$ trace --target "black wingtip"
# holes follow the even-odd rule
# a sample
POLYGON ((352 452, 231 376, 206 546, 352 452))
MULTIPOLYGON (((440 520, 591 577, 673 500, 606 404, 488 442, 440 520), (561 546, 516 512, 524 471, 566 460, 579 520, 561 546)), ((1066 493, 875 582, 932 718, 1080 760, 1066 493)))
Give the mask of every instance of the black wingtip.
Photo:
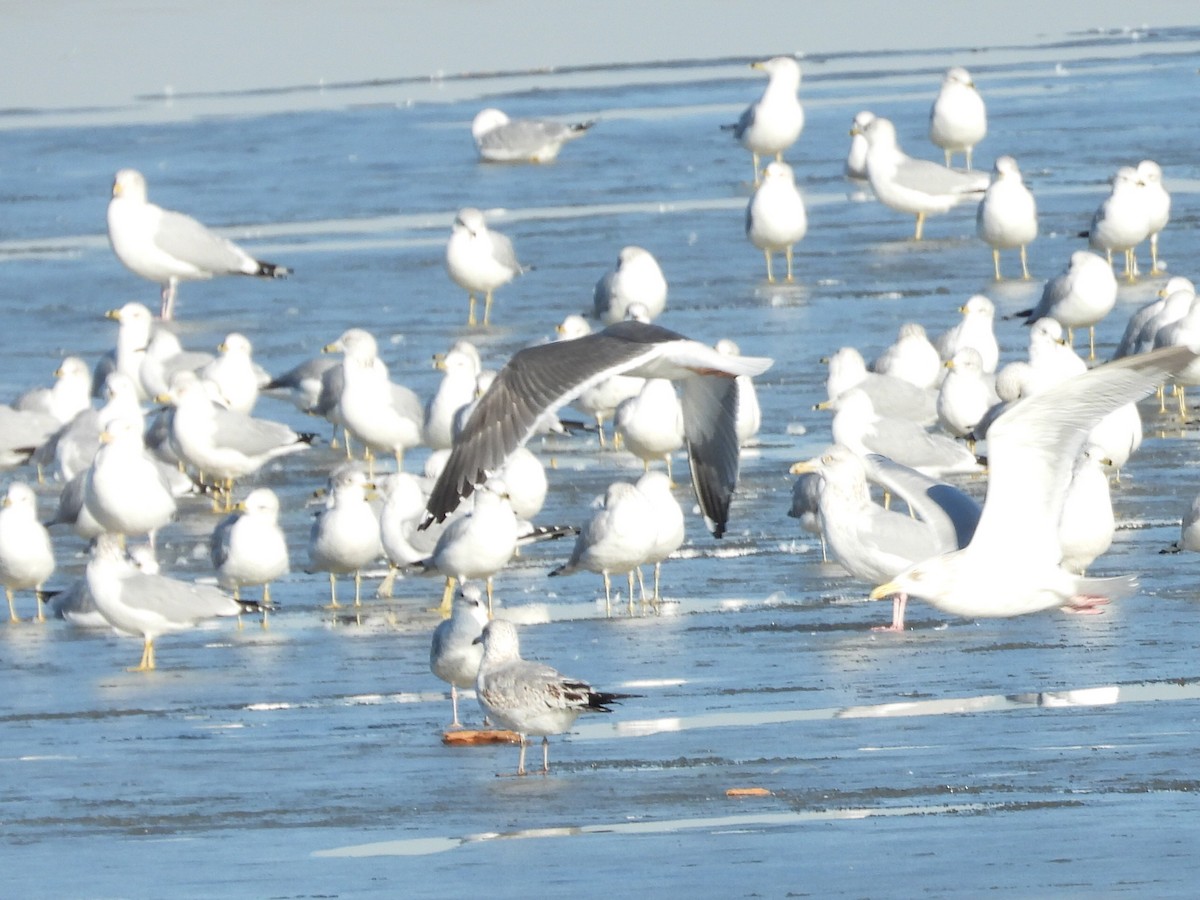
POLYGON ((258 261, 258 270, 255 274, 260 277, 264 277, 280 279, 285 278, 292 273, 292 270, 284 266, 268 262, 258 261))

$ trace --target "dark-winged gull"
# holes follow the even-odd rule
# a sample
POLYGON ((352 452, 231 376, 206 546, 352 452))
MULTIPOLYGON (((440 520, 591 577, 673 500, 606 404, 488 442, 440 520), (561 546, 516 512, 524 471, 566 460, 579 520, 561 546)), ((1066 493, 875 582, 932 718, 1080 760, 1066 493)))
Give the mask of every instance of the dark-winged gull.
POLYGON ((966 617, 1007 617, 1059 607, 1076 612, 1091 612, 1111 598, 1127 595, 1137 587, 1135 577, 1087 578, 1063 569, 1059 526, 1074 463, 1091 429, 1105 414, 1148 395, 1159 385, 1200 355, 1189 347, 1171 347, 1119 360, 1072 377, 1012 406, 988 427, 989 481, 984 508, 974 536, 965 548, 921 561, 875 589, 871 595, 874 600, 900 592, 925 600, 943 611, 966 617))
POLYGON ((495 620, 486 626, 477 641, 483 644, 484 650, 476 681, 476 693, 482 708, 488 718, 520 734, 520 751, 517 775, 525 775, 525 754, 529 735, 543 736, 543 775, 549 772, 548 735, 564 733, 583 712, 611 712, 611 703, 634 695, 599 692, 583 681, 566 677, 551 667, 520 658, 518 633, 514 625, 506 620, 495 620))
POLYGON ((628 320, 572 341, 560 341, 521 350, 503 368, 470 417, 432 491, 425 522, 441 521, 503 464, 514 449, 522 445, 536 432, 539 421, 600 381, 619 374, 669 378, 681 382, 685 432, 694 489, 711 531, 718 537, 724 533, 739 467, 739 449, 736 428, 736 375, 758 375, 770 368, 772 359, 727 355, 660 326, 628 320))
POLYGON ((284 278, 290 270, 280 265, 255 259, 231 241, 217 234, 190 216, 148 203, 145 176, 133 169, 122 169, 116 173, 107 214, 108 232, 111 245, 120 262, 134 273, 162 286, 161 318, 170 320, 179 281, 210 279, 215 276, 237 274, 271 278, 284 278))

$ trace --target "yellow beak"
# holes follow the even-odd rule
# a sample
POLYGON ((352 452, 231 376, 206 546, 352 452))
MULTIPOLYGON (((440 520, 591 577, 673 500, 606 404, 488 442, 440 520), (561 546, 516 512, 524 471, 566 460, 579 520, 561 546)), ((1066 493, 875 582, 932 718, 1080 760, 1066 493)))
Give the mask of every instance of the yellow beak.
POLYGON ((874 588, 869 595, 870 600, 878 600, 902 592, 894 582, 888 582, 874 588))
POLYGON ((816 460, 809 460, 797 462, 790 467, 789 473, 795 475, 812 473, 819 470, 819 466, 816 460))

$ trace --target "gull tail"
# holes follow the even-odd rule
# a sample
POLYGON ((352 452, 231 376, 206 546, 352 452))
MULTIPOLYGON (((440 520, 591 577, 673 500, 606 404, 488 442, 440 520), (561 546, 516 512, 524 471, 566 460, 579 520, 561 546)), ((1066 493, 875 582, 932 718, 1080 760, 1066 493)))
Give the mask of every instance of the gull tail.
POLYGON ((272 263, 263 261, 257 261, 257 271, 253 273, 256 277, 277 278, 284 278, 291 274, 292 270, 286 267, 272 263))
POLYGON ((539 526, 525 523, 526 527, 518 536, 518 546, 525 546, 530 544, 559 539, 568 536, 574 536, 578 534, 580 529, 574 526, 539 526))
POLYGON ((596 118, 576 123, 570 125, 571 136, 572 138, 581 136, 594 126, 597 122, 596 118))
MULTIPOLYGON (((1136 594, 1140 584, 1136 575, 1123 576, 1098 578, 1094 577, 1079 577, 1076 581, 1077 596, 1085 601, 1079 605, 1087 606, 1087 599, 1104 598, 1112 600, 1125 599, 1136 594)), ((1078 604, 1071 602, 1066 606, 1073 606, 1078 604)))

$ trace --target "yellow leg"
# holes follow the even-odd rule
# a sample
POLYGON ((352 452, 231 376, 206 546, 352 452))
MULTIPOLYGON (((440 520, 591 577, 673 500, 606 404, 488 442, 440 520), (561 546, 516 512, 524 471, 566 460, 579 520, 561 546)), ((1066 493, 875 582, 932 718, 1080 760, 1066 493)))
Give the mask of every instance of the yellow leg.
POLYGON ((469 293, 469 314, 467 323, 469 327, 477 324, 475 308, 476 306, 476 299, 474 293, 469 293))
POLYGON ((994 277, 996 281, 1000 281, 1002 278, 1000 270, 1000 253, 998 249, 994 248, 992 250, 992 254, 994 266, 994 277))
POLYGON ((142 672, 154 670, 155 666, 153 639, 147 636, 144 642, 143 653, 140 661, 138 665, 128 670, 134 672, 142 672))
POLYGON ((916 219, 916 224, 914 236, 914 240, 918 241, 922 240, 923 228, 925 217, 925 213, 922 212, 917 214, 916 219))
POLYGON ((448 618, 451 612, 456 578, 447 576, 445 584, 441 603, 437 610, 441 613, 443 618, 448 618))
POLYGON ((753 178, 753 183, 756 187, 760 183, 759 170, 760 159, 757 153, 752 152, 753 178))
POLYGON ((1089 326, 1089 360, 1096 360, 1095 345, 1095 337, 1094 326, 1089 326))
POLYGON ((770 250, 764 250, 764 254, 766 262, 767 276, 768 283, 774 283, 775 280, 773 274, 771 252, 770 250))
POLYGON ((790 244, 786 249, 785 253, 787 273, 786 274, 786 281, 791 284, 794 280, 794 252, 793 248, 790 244))
POLYGON ((490 621, 494 617, 493 606, 494 601, 493 592, 493 580, 492 576, 488 576, 485 583, 486 587, 486 592, 488 600, 488 617, 490 621))
POLYGON ((45 618, 43 610, 43 597, 42 586, 38 585, 35 589, 35 599, 37 607, 36 621, 39 623, 45 623, 45 618))
POLYGON ((1020 255, 1023 277, 1024 280, 1030 280, 1031 276, 1028 270, 1027 261, 1027 249, 1024 245, 1020 247, 1020 255))
POLYGON ((485 296, 485 305, 483 321, 483 326, 488 326, 490 322, 490 309, 492 304, 493 296, 492 291, 488 291, 485 296))
POLYGON ((389 564, 389 569, 387 574, 377 590, 376 595, 377 598, 393 598, 393 593, 394 583, 399 570, 396 566, 389 564))
POLYGON ((340 605, 337 600, 336 595, 336 575, 330 571, 329 575, 330 589, 330 595, 331 599, 327 608, 333 609, 340 608, 340 605))
POLYGON ((14 596, 12 589, 6 587, 5 589, 10 615, 10 622, 19 622, 20 620, 15 611, 14 596))

